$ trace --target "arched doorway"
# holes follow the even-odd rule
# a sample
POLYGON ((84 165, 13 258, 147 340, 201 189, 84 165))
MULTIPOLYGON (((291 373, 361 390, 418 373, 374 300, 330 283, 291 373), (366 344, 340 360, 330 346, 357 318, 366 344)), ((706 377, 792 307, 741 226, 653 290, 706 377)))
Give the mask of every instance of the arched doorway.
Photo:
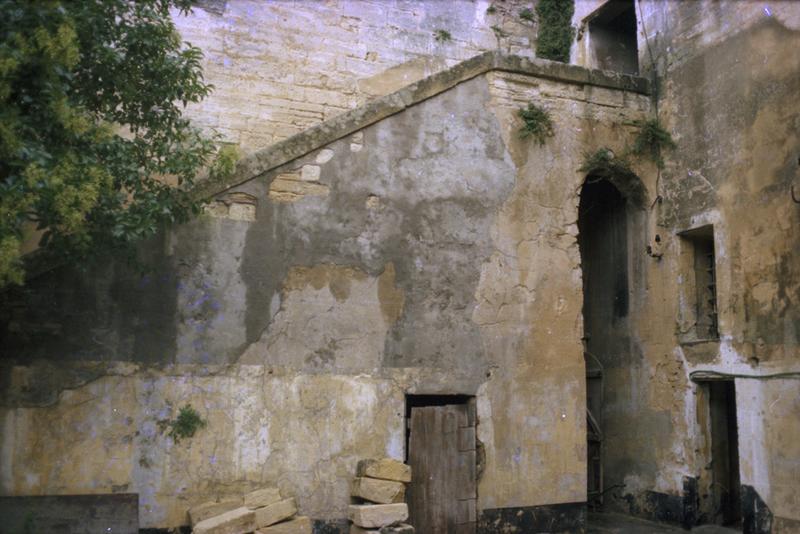
POLYGON ((630 317, 634 284, 631 277, 633 253, 640 238, 638 230, 643 226, 643 187, 635 175, 616 176, 605 173, 590 173, 581 190, 578 224, 584 298, 583 306, 585 359, 587 372, 588 484, 587 490, 589 505, 596 509, 603 503, 604 492, 621 484, 626 474, 625 460, 635 453, 635 448, 626 437, 618 440, 620 427, 636 425, 636 416, 627 409, 628 398, 632 398, 628 369, 636 367, 636 351, 632 345, 630 317))

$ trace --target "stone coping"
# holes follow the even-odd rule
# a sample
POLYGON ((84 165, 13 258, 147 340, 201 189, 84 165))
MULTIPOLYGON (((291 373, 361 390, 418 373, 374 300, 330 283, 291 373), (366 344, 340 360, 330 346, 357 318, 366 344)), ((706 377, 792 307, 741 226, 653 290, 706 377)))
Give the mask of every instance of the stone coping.
POLYGON ((443 71, 422 79, 386 96, 380 97, 354 109, 343 113, 309 128, 284 140, 244 157, 239 161, 233 174, 225 179, 212 181, 205 175, 199 176, 199 184, 195 190, 196 198, 209 198, 248 181, 269 171, 296 159, 447 90, 461 83, 491 71, 503 71, 517 73, 574 84, 589 85, 650 95, 650 83, 645 78, 608 71, 593 69, 537 58, 532 59, 491 51, 473 57, 443 71))

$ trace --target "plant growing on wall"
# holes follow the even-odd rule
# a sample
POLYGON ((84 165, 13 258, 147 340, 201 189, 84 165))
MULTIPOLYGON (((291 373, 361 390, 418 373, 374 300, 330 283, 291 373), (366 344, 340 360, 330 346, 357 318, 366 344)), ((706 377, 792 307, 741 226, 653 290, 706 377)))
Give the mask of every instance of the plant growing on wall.
POLYGON ((617 156, 611 149, 603 147, 594 152, 588 152, 584 154, 584 158, 581 166, 579 170, 585 173, 595 173, 608 176, 629 176, 634 174, 627 157, 625 154, 617 156))
POLYGON ((657 118, 640 121, 633 121, 639 130, 630 150, 632 154, 649 157, 655 163, 659 169, 663 169, 664 165, 662 154, 666 149, 674 149, 676 145, 672 138, 670 133, 663 128, 657 118))
POLYGON ((167 431, 167 435, 177 443, 182 439, 193 437, 198 430, 207 426, 207 421, 203 419, 200 415, 191 405, 188 404, 180 408, 178 415, 175 419, 158 421, 158 424, 162 432, 167 431))
POLYGON ((494 25, 490 27, 493 31, 497 39, 498 38, 499 39, 507 37, 507 33, 498 26, 499 25, 494 25))
POLYGON ((554 136, 553 124, 548 111, 543 108, 530 102, 527 107, 519 110, 518 113, 523 122, 523 126, 519 129, 519 134, 522 139, 532 137, 541 145, 545 144, 546 138, 554 136))
POLYGON ((574 34, 574 29, 571 25, 571 20, 574 13, 574 0, 540 0, 535 8, 539 23, 536 50, 537 57, 568 63, 570 50, 574 34))
POLYGON ((523 8, 519 13, 519 15, 521 19, 526 21, 533 22, 535 19, 533 11, 529 8, 523 8))
POLYGON ((434 33, 435 39, 439 43, 446 42, 452 40, 452 36, 449 31, 442 29, 436 29, 434 33))

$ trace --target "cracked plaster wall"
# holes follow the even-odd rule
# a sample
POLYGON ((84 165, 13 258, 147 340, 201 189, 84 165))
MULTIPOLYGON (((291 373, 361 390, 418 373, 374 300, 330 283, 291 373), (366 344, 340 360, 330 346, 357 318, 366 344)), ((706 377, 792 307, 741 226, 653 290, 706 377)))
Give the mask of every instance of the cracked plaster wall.
MULTIPOLYGON (((800 210, 790 197, 790 184, 798 188, 800 64, 796 52, 800 37, 800 6, 792 2, 666 2, 636 1, 641 72, 648 77, 657 65, 660 118, 679 146, 667 155, 658 193, 665 199, 648 213, 648 243, 664 256, 641 263, 640 285, 631 284, 643 299, 632 324, 634 363, 610 370, 604 386, 615 400, 605 419, 607 482, 625 484, 606 501, 629 511, 629 499, 614 500, 614 495, 633 497, 641 507, 647 490, 680 497, 685 476, 700 477, 701 500, 710 486, 705 428, 698 426, 704 406, 689 372, 702 370, 759 375, 800 369, 800 353, 798 349, 800 282, 798 263, 800 210), (685 344, 692 326, 688 291, 690 272, 680 261, 688 245, 676 233, 708 224, 714 224, 720 341, 685 344), (663 239, 657 246, 652 239, 657 233, 663 239)), ((792 445, 800 439, 800 381, 736 379, 741 483, 753 486, 775 514, 774 532, 798 529, 798 453, 792 445)), ((575 25, 604 2, 587 0, 576 5, 575 25)), ((572 56, 581 65, 590 57, 580 40, 572 56)))
POLYGON ((644 95, 491 71, 226 192, 206 216, 170 232, 148 248, 153 269, 140 276, 113 264, 83 278, 63 272, 38 282, 25 313, 4 341, 17 363, 3 372, 2 492, 19 494, 132 491, 142 495, 142 526, 180 525, 189 504, 271 483, 296 496, 301 512, 321 520, 344 517, 350 480, 359 457, 404 455, 404 394, 476 394, 479 414, 478 437, 486 446, 486 467, 478 488, 480 509, 585 501, 586 496, 584 363, 582 354, 581 283, 576 222, 582 153, 607 145, 619 150, 631 137, 630 122, 646 114, 650 103, 644 95), (551 110, 556 135, 543 146, 519 138, 517 110, 534 100, 551 110), (156 423, 190 402, 210 423, 193 438, 176 444, 158 432, 156 423), (53 327, 40 336, 24 337, 46 323, 53 327), (230 208, 243 200, 256 209, 230 208), (148 324, 159 333, 148 337, 148 324))

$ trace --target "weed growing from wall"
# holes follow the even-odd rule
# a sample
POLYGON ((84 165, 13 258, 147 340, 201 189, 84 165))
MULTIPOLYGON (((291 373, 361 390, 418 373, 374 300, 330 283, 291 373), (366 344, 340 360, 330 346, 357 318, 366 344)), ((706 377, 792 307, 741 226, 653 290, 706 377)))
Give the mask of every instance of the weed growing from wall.
POLYGON ((221 147, 217 153, 217 157, 210 168, 210 176, 215 179, 221 179, 232 175, 236 167, 236 164, 240 158, 240 153, 237 146, 232 144, 228 144, 221 147))
POLYGON ((494 5, 490 5, 486 10, 486 14, 488 15, 492 15, 496 13, 497 11, 496 7, 494 5))
POLYGON ((554 136, 553 124, 548 111, 530 102, 527 108, 523 108, 519 110, 518 114, 523 121, 523 126, 519 129, 519 134, 521 138, 533 137, 540 145, 544 145, 546 138, 554 136))
POLYGON ((450 41, 452 40, 452 36, 449 31, 442 29, 436 29, 434 33, 435 39, 436 41, 441 43, 450 41))
POLYGON ((664 163, 662 156, 663 151, 669 149, 674 149, 676 145, 672 138, 670 133, 663 128, 657 118, 633 122, 640 129, 630 149, 631 154, 648 156, 655 163, 659 169, 663 169, 664 163))
POLYGON ((540 0, 536 7, 536 13, 539 23, 536 51, 537 57, 563 62, 568 62, 572 42, 574 35, 574 29, 571 25, 571 20, 574 13, 574 0, 540 0))
POLYGON ((534 15, 533 11, 529 8, 523 8, 519 13, 519 17, 523 20, 531 22, 533 22, 535 18, 534 15))
POLYGON ((495 34, 495 35, 498 39, 507 37, 507 33, 500 28, 500 27, 496 25, 492 25, 491 28, 495 34))
POLYGON ((635 174, 631 168, 629 160, 625 154, 619 156, 615 155, 613 151, 605 147, 593 152, 589 152, 585 153, 582 165, 579 170, 584 173, 594 173, 605 176, 630 176, 635 174))
POLYGON ((203 419, 197 411, 190 405, 186 405, 180 408, 178 415, 175 419, 169 420, 163 420, 158 422, 159 427, 162 432, 167 431, 167 435, 173 439, 177 444, 181 439, 193 437, 198 430, 207 426, 207 421, 203 419))

